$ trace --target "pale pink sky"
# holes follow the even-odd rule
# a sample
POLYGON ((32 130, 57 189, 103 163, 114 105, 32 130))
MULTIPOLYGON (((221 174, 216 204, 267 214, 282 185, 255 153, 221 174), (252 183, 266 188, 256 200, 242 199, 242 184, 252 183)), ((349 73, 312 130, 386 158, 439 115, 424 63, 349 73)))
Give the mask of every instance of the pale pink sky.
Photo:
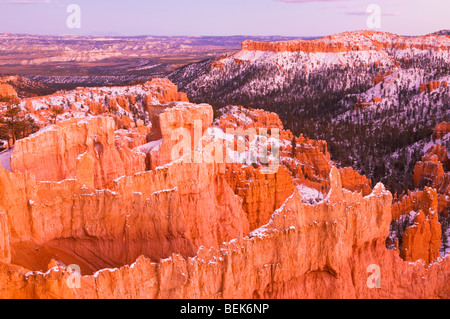
POLYGON ((419 35, 450 28, 450 0, 282 0, 166 0, 162 1, 148 0, 129 0, 125 1, 109 0, 0 0, 0 32, 39 34, 118 35, 275 35, 298 36, 317 36, 355 30, 368 29, 366 8, 370 4, 378 4, 382 11, 380 31, 386 31, 404 35, 419 35), (66 11, 67 5, 74 3, 81 7, 81 29, 68 29, 65 21, 69 15, 66 11))

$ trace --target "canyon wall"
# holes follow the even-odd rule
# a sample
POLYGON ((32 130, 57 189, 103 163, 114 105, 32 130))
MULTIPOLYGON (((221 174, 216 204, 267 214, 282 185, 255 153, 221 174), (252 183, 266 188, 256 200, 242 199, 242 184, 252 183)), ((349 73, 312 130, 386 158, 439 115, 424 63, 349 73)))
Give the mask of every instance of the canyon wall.
MULTIPOLYGON (((186 257, 193 256, 200 246, 217 247, 223 242, 249 231, 247 219, 241 207, 241 199, 236 197, 224 179, 224 169, 213 165, 189 165, 173 163, 164 168, 118 179, 112 185, 110 190, 95 190, 84 185, 73 179, 60 182, 37 182, 30 171, 25 174, 0 171, 1 202, 7 204, 8 227, 12 254, 12 263, 20 265, 36 271, 46 271, 51 258, 59 257, 63 263, 75 260, 86 266, 81 273, 91 273, 95 270, 112 267, 117 267, 134 262, 141 254, 155 260, 168 257, 173 253, 179 253, 186 257)), ((7 257, 8 236, 2 236, 5 249, 1 252, 7 257)), ((2 214, 2 230, 4 230, 4 219, 2 214)))
POLYGON ((194 257, 185 257, 175 253, 168 258, 155 262, 145 257, 139 257, 133 264, 114 269, 106 269, 80 278, 80 288, 69 288, 67 284, 70 274, 57 266, 44 273, 37 272, 29 273, 17 266, 2 264, 0 273, 1 297, 29 297, 50 298, 55 296, 67 298, 277 298, 448 298, 450 293, 448 283, 449 259, 442 260, 427 267, 421 263, 408 263, 401 260, 395 251, 389 251, 383 246, 391 218, 390 213, 391 196, 380 183, 369 196, 364 197, 360 194, 343 190, 338 171, 334 168, 331 172, 331 191, 323 202, 314 206, 304 204, 296 191, 273 215, 268 224, 248 234, 211 248, 200 248, 194 257), (380 288, 369 288, 367 284, 372 264, 380 268, 380 288))
MULTIPOLYGON (((213 123, 213 111, 211 105, 176 102, 165 107, 158 116, 161 139, 144 144, 149 130, 141 125, 129 130, 115 130, 117 124, 112 117, 93 117, 60 122, 18 142, 12 156, 12 172, 0 169, 0 298, 357 298, 450 298, 450 257, 440 258, 437 254, 439 234, 437 216, 439 195, 430 188, 405 203, 418 211, 414 225, 407 230, 401 251, 386 249, 386 243, 392 219, 404 213, 400 205, 392 207, 392 196, 381 183, 372 188, 371 181, 350 168, 338 170, 332 162, 325 142, 294 136, 283 128, 277 115, 259 110, 244 111, 237 107, 230 108, 213 123), (196 130, 202 135, 212 127, 221 132, 228 127, 272 127, 280 130, 280 167, 272 174, 262 174, 261 163, 187 163, 183 157, 172 161, 172 149, 179 140, 172 135, 182 128, 193 137, 196 130), (313 203, 305 202, 299 186, 323 194, 313 203), (78 265, 81 276, 74 275, 68 265, 78 265)), ((191 153, 195 145, 191 139, 188 148, 191 153)), ((441 151, 435 148, 433 155, 438 158, 441 151)), ((204 135, 200 143, 210 140, 204 135)))
MULTIPOLYGON (((93 179, 89 184, 98 188, 104 187, 117 178, 126 175, 132 175, 145 169, 145 155, 115 144, 115 121, 109 117, 95 117, 88 119, 71 119, 46 128, 27 138, 17 141, 11 159, 11 170, 21 172, 32 171, 38 181, 59 181, 76 177, 77 172, 82 173, 82 168, 94 170, 93 179)), ((88 171, 88 175, 93 175, 88 171)))
MULTIPOLYGON (((204 132, 213 122, 213 110, 211 106, 207 104, 178 103, 178 104, 170 108, 165 109, 159 116, 159 124, 162 140, 157 146, 151 149, 149 153, 150 159, 150 167, 153 169, 171 162, 171 161, 179 158, 188 152, 193 152, 204 132), (181 143, 187 143, 189 150, 183 149, 184 153, 181 154, 182 149, 180 149, 180 153, 176 154, 174 150, 175 145, 181 143), (195 127, 197 122, 198 128, 195 127)), ((191 161, 195 158, 191 155, 191 161)))
POLYGON ((448 122, 443 122, 438 124, 437 124, 434 130, 433 135, 433 140, 440 139, 450 132, 450 123, 448 122))

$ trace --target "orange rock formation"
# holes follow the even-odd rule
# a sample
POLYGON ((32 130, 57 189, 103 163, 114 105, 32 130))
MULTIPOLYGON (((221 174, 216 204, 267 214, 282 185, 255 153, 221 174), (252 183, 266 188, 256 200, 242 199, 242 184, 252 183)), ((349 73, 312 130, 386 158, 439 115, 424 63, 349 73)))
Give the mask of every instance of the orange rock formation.
POLYGON ((365 176, 361 175, 350 167, 339 170, 342 180, 342 184, 345 189, 355 192, 361 192, 363 196, 368 196, 372 191, 372 181, 365 176))
POLYGON ((400 253, 401 258, 407 261, 412 261, 414 262, 420 259, 424 261, 427 265, 434 261, 440 256, 441 238, 442 234, 441 225, 438 220, 438 202, 437 193, 435 189, 426 188, 422 193, 418 206, 418 213, 415 217, 413 226, 408 227, 403 235, 403 242, 400 253))
POLYGON ((0 84, 0 97, 17 97, 17 93, 11 85, 7 84, 0 84))
POLYGON ((435 140, 440 139, 450 132, 450 122, 443 122, 436 125, 436 126, 433 133, 433 139, 435 140))
POLYGON ((425 156, 422 157, 422 161, 416 163, 414 170, 414 185, 416 188, 420 186, 428 186, 435 187, 440 180, 448 166, 449 162, 446 147, 442 147, 442 146, 438 144, 431 147, 428 151, 425 156))
POLYGON ((89 119, 74 119, 58 123, 27 138, 17 141, 11 159, 11 170, 22 172, 29 171, 34 173, 37 181, 58 181, 74 178, 80 175, 93 177, 89 181, 85 180, 90 187, 102 188, 113 182, 116 178, 137 173, 145 170, 145 158, 144 154, 116 144, 114 136, 115 122, 111 117, 97 117, 89 119))
POLYGON ((189 138, 192 152, 197 143, 196 138, 200 139, 207 127, 211 125, 213 121, 213 110, 211 106, 206 104, 202 104, 198 105, 189 103, 180 103, 173 107, 165 109, 159 116, 159 128, 162 139, 161 143, 151 149, 149 154, 150 158, 151 168, 154 169, 159 166, 161 166, 179 158, 181 154, 172 154, 175 145, 183 141, 184 138, 189 138), (181 135, 184 128, 189 132, 188 136, 181 135), (199 130, 196 132, 195 126, 197 122, 199 125, 199 130), (178 135, 176 132, 180 132, 178 135))
POLYGON ((449 298, 450 257, 435 259, 438 234, 436 220, 436 195, 427 189, 417 220, 417 230, 408 228, 403 247, 405 259, 421 258, 422 262, 407 262, 401 259, 398 251, 386 249, 385 244, 393 214, 391 194, 379 183, 371 190, 371 181, 351 169, 339 170, 333 166, 325 142, 310 140, 302 136, 294 138, 291 132, 285 131, 276 115, 258 110, 227 109, 230 113, 217 119, 215 128, 237 127, 272 127, 280 130, 280 168, 273 174, 260 174, 259 166, 235 163, 190 163, 172 160, 173 135, 180 127, 193 134, 198 120, 202 124, 197 128, 203 135, 214 120, 211 106, 177 102, 166 106, 158 105, 155 111, 160 138, 143 145, 150 128, 139 123, 127 130, 116 130, 115 118, 101 117, 63 121, 19 142, 13 152, 13 173, 0 169, 0 298, 346 298, 449 298), (326 196, 315 204, 304 203, 296 186, 303 183, 322 192, 326 196), (380 268, 380 288, 373 288, 368 284, 373 266, 380 268), (80 266, 79 286, 69 284, 75 277, 67 267, 73 264, 80 266))
POLYGON ((442 86, 440 81, 432 81, 427 83, 421 84, 421 85, 419 89, 420 93, 426 92, 430 93, 435 90, 441 87, 441 86, 445 88, 446 86, 447 88, 447 82, 442 82, 442 86))
POLYGON ((227 185, 216 178, 222 173, 211 166, 192 164, 187 167, 173 164, 163 169, 119 180, 113 189, 117 194, 84 192, 84 196, 57 201, 51 199, 68 186, 78 188, 75 181, 67 181, 65 187, 34 184, 32 175, 1 173, 0 180, 4 183, 16 179, 14 185, 31 187, 48 195, 19 192, 13 189, 5 194, 16 199, 8 211, 17 210, 29 215, 32 219, 10 218, 8 227, 11 231, 12 263, 0 263, 1 296, 16 298, 50 298, 56 296, 64 298, 407 298, 425 298, 448 297, 450 292, 446 280, 450 265, 448 258, 426 268, 422 263, 408 264, 383 246, 390 222, 390 204, 392 197, 381 184, 377 185, 371 195, 366 197, 343 190, 338 170, 331 170, 331 191, 326 200, 314 206, 302 204, 297 191, 290 197, 265 226, 249 233, 245 227, 246 218, 236 201, 226 194, 227 185), (97 262, 90 261, 93 268, 117 265, 138 258, 131 266, 96 271, 94 275, 87 273, 80 278, 80 288, 69 288, 67 284, 70 274, 50 261, 52 268, 45 272, 30 272, 14 262, 18 242, 31 239, 39 243, 32 243, 42 249, 41 243, 61 236, 58 246, 71 251, 75 248, 88 259, 92 259, 88 249, 77 247, 95 243, 97 262), (105 215, 92 205, 105 196, 115 205, 134 202, 133 209, 128 214, 117 206, 113 215, 105 215), (91 202, 94 214, 88 219, 74 211, 66 218, 63 207, 73 200, 91 202), (381 268, 381 289, 369 289, 367 268, 374 263, 381 268), (189 209, 184 200, 204 205, 206 201, 213 201, 209 209, 189 209), (208 211, 208 220, 192 228, 191 218, 199 217, 208 211), (27 213, 18 207, 26 204, 29 195, 39 201, 32 204, 27 213), (41 220, 41 214, 54 217, 43 224, 34 222, 41 220), (154 190, 175 185, 177 189, 153 192, 154 190), (99 221, 107 216, 107 228, 100 227, 99 221), (220 218, 220 203, 227 203, 220 218), (152 257, 136 256, 145 251, 152 257), (199 246, 201 242, 206 243, 196 252, 192 249, 199 246), (62 227, 68 218, 70 229, 62 227), (189 181, 197 181, 194 191, 189 181), (229 205, 236 202, 235 212, 229 205), (81 240, 88 234, 90 241, 81 240), (168 201, 168 197, 175 199, 175 203, 168 201), (171 219, 164 216, 170 212, 171 219), (77 240, 68 240, 73 235, 77 240), (194 175, 187 172, 194 169, 194 175), (154 251, 158 246, 160 254, 154 251), (197 179, 203 173, 203 179, 197 179))

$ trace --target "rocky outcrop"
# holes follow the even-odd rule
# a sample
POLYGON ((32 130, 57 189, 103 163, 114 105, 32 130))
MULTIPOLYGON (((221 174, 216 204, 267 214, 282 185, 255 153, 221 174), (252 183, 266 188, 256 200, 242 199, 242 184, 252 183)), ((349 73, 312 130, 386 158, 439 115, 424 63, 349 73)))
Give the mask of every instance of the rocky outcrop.
POLYGON ((145 155, 120 145, 116 145, 114 133, 115 126, 114 119, 107 117, 97 117, 88 119, 74 119, 59 123, 43 130, 25 139, 17 141, 11 160, 11 170, 23 172, 32 171, 38 181, 60 181, 66 179, 72 179, 82 172, 82 169, 92 169, 93 173, 87 172, 88 176, 92 174, 95 188, 103 188, 119 177, 126 175, 131 175, 145 170, 145 155))
MULTIPOLYGON (((381 183, 369 190, 370 180, 349 169, 339 170, 333 167, 324 142, 311 140, 280 129, 280 157, 285 158, 276 172, 261 174, 260 164, 188 162, 183 158, 173 159, 170 154, 176 140, 171 137, 179 128, 194 136, 200 134, 200 144, 207 141, 213 114, 211 106, 175 102, 159 115, 162 140, 131 148, 142 141, 149 129, 139 124, 130 130, 114 132, 114 119, 101 117, 59 123, 22 142, 16 160, 24 169, 8 172, 0 169, 0 298, 7 298, 369 298, 449 298, 450 294, 447 278, 450 268, 450 258, 437 260, 426 267, 425 262, 409 263, 402 260, 396 251, 386 250, 385 243, 392 217, 391 206, 392 196, 381 183), (326 196, 316 203, 305 203, 295 185, 303 181, 315 184, 326 196), (138 167, 127 161, 135 153, 142 157, 141 150, 146 151, 153 164, 149 171, 119 172, 118 167, 138 167), (374 266, 380 269, 380 288, 374 288, 368 283, 374 266), (79 286, 69 284, 75 278, 67 265, 80 266, 79 286), (54 173, 48 172, 46 157, 59 161, 54 173), (123 175, 106 183, 96 169, 99 165, 111 180, 117 173, 123 175), (38 139, 42 139, 41 155, 36 152, 38 139), (28 149, 33 160, 25 158, 28 149), (55 180, 42 181, 49 176, 55 180), (102 161, 101 155, 111 159, 102 161)), ((435 231, 435 224, 418 220, 424 231, 409 232, 411 247, 421 255, 428 251, 428 261, 432 260, 436 236, 420 235, 435 231), (416 248, 419 237, 424 246, 416 248)), ((436 206, 433 196, 427 195, 419 208, 431 219, 436 206)), ((277 127, 278 120, 265 114, 263 123, 277 127)), ((237 119, 251 126, 259 125, 257 120, 249 121, 235 113, 237 119)), ((189 151, 196 150, 189 142, 189 151)))
POLYGON ((447 164, 449 160, 448 155, 447 148, 444 146, 439 145, 441 144, 437 144, 432 146, 431 147, 422 158, 422 161, 431 161, 434 156, 436 156, 439 162, 441 162, 445 167, 446 170, 447 168, 447 164))
POLYGON ((240 164, 228 164, 226 171, 226 180, 236 194, 243 199, 242 206, 248 217, 250 229, 255 229, 266 224, 270 219, 273 213, 276 209, 280 208, 287 198, 291 196, 295 189, 293 179, 286 168, 280 167, 275 174, 262 174, 259 169, 253 167, 240 164))
POLYGON ((450 122, 443 122, 436 125, 436 126, 433 133, 433 140, 435 140, 443 138, 446 134, 450 133, 450 122))
POLYGON ((446 147, 438 144, 432 146, 422 158, 422 161, 416 163, 414 170, 414 185, 416 188, 426 186, 436 187, 446 170, 450 167, 450 163, 446 147))
POLYGON ((259 109, 245 108, 241 106, 229 106, 219 110, 220 115, 214 122, 214 124, 220 127, 224 130, 231 128, 241 128, 245 130, 251 128, 264 128, 269 130, 275 128, 282 130, 283 129, 283 125, 279 117, 276 113, 266 111, 259 109))
POLYGON ((419 207, 420 200, 423 192, 418 190, 412 192, 408 190, 406 195, 403 196, 399 199, 393 202, 392 207, 392 220, 399 220, 401 216, 409 213, 412 211, 417 211, 419 207))
POLYGON ((445 81, 444 80, 441 84, 441 81, 429 81, 431 82, 421 84, 421 85, 419 88, 419 92, 421 93, 426 92, 430 93, 442 87, 444 88, 447 87, 447 82, 445 81))
POLYGON ((70 91, 60 91, 50 95, 29 98, 23 99, 19 105, 21 108, 32 114, 39 126, 44 127, 53 122, 51 109, 55 106, 62 109, 63 113, 56 117, 55 122, 63 121, 72 118, 85 118, 88 114, 96 116, 99 115, 115 117, 119 128, 130 128, 130 124, 139 120, 152 121, 155 111, 158 116, 160 112, 166 108, 169 103, 178 102, 189 102, 185 93, 179 92, 176 85, 166 79, 154 79, 143 84, 129 86, 85 88, 81 87, 70 91))
POLYGON ((421 259, 428 265, 436 260, 440 256, 441 240, 442 232, 441 225, 438 220, 438 200, 436 190, 427 187, 423 192, 419 203, 418 212, 414 219, 414 224, 407 228, 402 238, 402 246, 400 251, 400 255, 403 260, 415 262, 421 259))
POLYGON ((327 149, 327 143, 324 141, 317 141, 308 139, 301 135, 299 138, 296 138, 296 145, 295 149, 294 160, 289 159, 292 153, 292 146, 285 149, 282 147, 280 151, 281 156, 285 156, 281 162, 293 171, 295 177, 304 180, 310 180, 320 184, 325 179, 327 179, 331 168, 331 164, 330 155, 327 149))
POLYGON ((131 124, 129 129, 121 129, 114 132, 115 144, 132 149, 143 145, 147 143, 147 137, 151 130, 152 129, 152 125, 144 125, 142 121, 138 119, 136 127, 133 121, 131 124))
MULTIPOLYGON (((104 269, 93 274, 80 277, 80 288, 68 288, 69 273, 59 266, 55 266, 45 273, 29 272, 19 266, 0 264, 1 297, 14 298, 51 298, 56 296, 66 298, 316 298, 448 298, 450 291, 445 279, 450 267, 448 258, 425 269, 423 263, 409 264, 402 261, 395 253, 384 248, 384 241, 390 220, 390 204, 392 197, 380 183, 368 197, 342 190, 339 173, 334 169, 331 173, 331 193, 326 200, 315 206, 303 204, 296 191, 273 216, 268 224, 244 236, 238 236, 213 248, 200 248, 192 259, 176 253, 165 259, 154 261, 144 256, 138 258, 133 264, 115 269, 104 269), (381 268, 380 289, 372 289, 367 286, 369 265, 377 265, 381 268)), ((142 184, 135 179, 142 180, 142 176, 126 178, 122 186, 131 181, 135 188, 142 184)), ((177 166, 169 175, 176 178, 182 166, 177 166)), ((141 226, 130 223, 130 233, 135 233, 132 228, 141 226)))
POLYGON ((365 176, 366 175, 361 175, 350 167, 340 169, 340 172, 342 180, 342 186, 346 189, 355 192, 361 192, 363 196, 368 196, 372 191, 372 181, 365 176))
POLYGON ((187 93, 179 92, 177 86, 167 79, 162 79, 156 78, 158 79, 152 79, 151 81, 147 81, 143 86, 154 94, 158 100, 160 104, 167 104, 171 102, 189 102, 188 98, 186 94, 187 93))
POLYGON ((22 266, 34 271, 46 271, 42 265, 47 265, 56 254, 66 266, 70 262, 82 263, 82 274, 90 274, 99 269, 117 267, 134 262, 141 254, 153 260, 169 257, 173 253, 178 253, 185 257, 192 257, 200 246, 217 247, 222 243, 249 231, 247 219, 241 207, 241 200, 235 196, 223 177, 224 169, 213 165, 191 165, 174 163, 162 169, 122 178, 114 182, 109 190, 97 191, 75 180, 56 182, 37 183, 32 173, 13 173, 0 171, 1 202, 5 203, 11 237, 12 263, 22 266), (33 259, 25 258, 27 254, 34 256, 36 247, 42 255, 37 254, 33 259))
POLYGON ((328 189, 328 177, 331 167, 331 160, 326 141, 314 140, 309 139, 301 135, 295 138, 291 131, 284 129, 280 119, 276 113, 255 109, 247 109, 240 106, 229 106, 219 110, 219 117, 215 119, 213 124, 220 127, 224 131, 231 129, 241 128, 245 130, 255 129, 258 134, 260 128, 267 131, 269 137, 272 132, 272 129, 277 130, 279 143, 279 157, 280 163, 290 171, 294 178, 298 179, 301 183, 306 184, 326 193, 328 189), (293 144, 295 139, 295 145, 293 144))
POLYGON ((199 140, 205 131, 213 122, 213 110, 211 106, 207 104, 178 103, 177 105, 166 109, 159 116, 159 123, 162 140, 158 145, 150 150, 149 155, 150 157, 151 169, 164 165, 180 158, 184 155, 190 152, 190 161, 194 162, 194 149, 197 145, 199 140), (184 149, 180 149, 180 153, 176 154, 174 150, 175 145, 186 142, 189 150, 184 149))
POLYGON ((445 174, 444 174, 438 183, 437 182, 436 188, 438 192, 438 194, 441 194, 445 196, 450 196, 450 172, 449 172, 445 174))
MULTIPOLYGON (((375 86, 380 83, 384 81, 384 78, 392 74, 392 72, 391 70, 383 74, 379 73, 377 73, 376 77, 374 79, 374 86, 375 86)), ((378 65, 379 64, 375 63, 375 67, 378 67, 378 65)))
POLYGON ((10 238, 8 220, 6 213, 2 211, 1 207, 0 210, 0 263, 4 263, 9 264, 11 261, 10 240, 10 238))

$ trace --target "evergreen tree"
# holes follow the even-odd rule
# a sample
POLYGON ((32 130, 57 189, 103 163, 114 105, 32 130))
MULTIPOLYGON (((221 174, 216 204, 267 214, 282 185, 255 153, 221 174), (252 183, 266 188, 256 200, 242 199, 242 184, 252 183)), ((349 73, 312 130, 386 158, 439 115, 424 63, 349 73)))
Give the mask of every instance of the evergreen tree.
POLYGON ((8 105, 7 111, 2 115, 0 117, 0 135, 8 141, 8 148, 15 144, 17 139, 23 138, 36 131, 38 128, 33 119, 29 117, 25 117, 20 114, 21 110, 18 106, 14 105, 8 105))

